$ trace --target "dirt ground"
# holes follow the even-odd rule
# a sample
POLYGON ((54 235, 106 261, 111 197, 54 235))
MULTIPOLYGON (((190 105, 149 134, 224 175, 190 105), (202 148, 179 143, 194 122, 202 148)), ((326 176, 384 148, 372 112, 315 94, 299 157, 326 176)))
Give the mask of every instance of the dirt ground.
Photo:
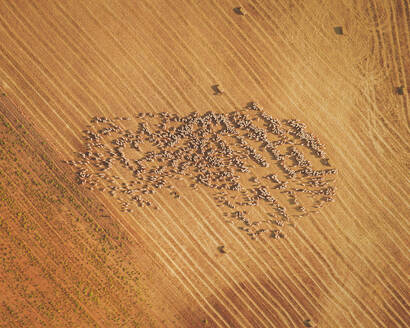
POLYGON ((125 1, 15 1, 1 1, 0 17, 0 327, 307 327, 403 327, 410 326, 408 287, 409 202, 409 139, 409 3, 403 0, 281 1, 125 1), (143 208, 124 213, 116 200, 107 194, 76 184, 75 168, 64 163, 82 149, 84 130, 93 116, 132 116, 142 112, 188 114, 192 111, 226 113, 242 108, 254 100, 272 117, 301 120, 324 143, 333 167, 338 169, 336 201, 286 227, 286 238, 253 240, 225 221, 223 209, 203 187, 194 192, 189 186, 178 185, 179 199, 157 196, 159 209, 143 208), (216 94, 214 86, 218 84, 224 93, 216 94), (217 249, 225 244, 226 255, 217 249))

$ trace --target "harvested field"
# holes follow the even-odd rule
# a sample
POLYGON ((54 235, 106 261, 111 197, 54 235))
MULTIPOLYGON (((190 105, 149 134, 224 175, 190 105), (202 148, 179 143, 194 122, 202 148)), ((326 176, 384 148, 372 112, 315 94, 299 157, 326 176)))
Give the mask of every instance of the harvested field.
POLYGON ((2 1, 0 12, 0 327, 405 327, 410 325, 408 288, 409 207, 408 203, 409 135, 408 114, 409 38, 407 1, 374 0, 370 1, 203 1, 27 1, 2 1))

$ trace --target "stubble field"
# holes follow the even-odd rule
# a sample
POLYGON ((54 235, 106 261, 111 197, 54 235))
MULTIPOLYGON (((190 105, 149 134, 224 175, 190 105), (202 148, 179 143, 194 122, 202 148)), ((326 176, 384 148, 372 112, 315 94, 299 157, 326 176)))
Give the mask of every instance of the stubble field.
POLYGON ((236 3, 232 1, 20 1, 2 1, 0 11, 0 327, 290 327, 407 327, 410 322, 408 307, 409 128, 408 109, 409 4, 405 1, 382 0, 364 1, 257 1, 236 3), (307 135, 294 124, 306 124, 307 135))

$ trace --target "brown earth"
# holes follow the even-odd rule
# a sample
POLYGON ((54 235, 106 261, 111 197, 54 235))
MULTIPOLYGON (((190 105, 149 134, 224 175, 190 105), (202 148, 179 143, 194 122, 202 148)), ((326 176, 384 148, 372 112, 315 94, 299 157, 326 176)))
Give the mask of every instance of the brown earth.
POLYGON ((24 1, 3 1, 0 6, 0 201, 0 327, 13 327, 304 327, 308 318, 319 327, 404 327, 410 324, 408 309, 408 209, 409 129, 408 121, 409 31, 409 5, 407 1, 380 0, 306 1, 194 1, 24 1), (178 185, 179 200, 157 197, 160 209, 143 208, 123 213, 117 201, 105 193, 91 191, 76 182, 75 169, 61 162, 74 157, 83 145, 82 132, 93 116, 130 116, 142 112, 169 112, 187 116, 191 111, 228 113, 241 108, 255 100, 271 117, 302 120, 327 147, 326 151, 338 172, 336 201, 286 228, 286 239, 251 240, 234 226, 224 223, 224 211, 205 189, 194 191, 188 186, 178 185), (242 5, 245 16, 233 9, 242 5), (224 92, 215 95, 215 84, 224 92), (226 255, 217 249, 225 244, 226 255))

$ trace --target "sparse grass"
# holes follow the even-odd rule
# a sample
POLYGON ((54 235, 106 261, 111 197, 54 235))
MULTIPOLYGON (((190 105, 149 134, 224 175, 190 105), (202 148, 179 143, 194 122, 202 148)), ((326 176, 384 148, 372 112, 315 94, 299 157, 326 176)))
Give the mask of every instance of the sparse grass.
MULTIPOLYGON (((9 243, 19 256, 13 257, 13 261, 26 258, 27 264, 40 270, 41 284, 54 285, 60 270, 66 274, 57 278, 64 280, 70 286, 71 282, 82 277, 86 285, 81 291, 81 297, 77 300, 74 292, 77 287, 69 287, 66 296, 66 309, 73 306, 72 310, 88 320, 83 307, 80 303, 84 302, 104 313, 104 308, 100 308, 102 304, 111 304, 113 299, 119 300, 112 307, 119 319, 132 313, 124 304, 140 297, 139 280, 123 263, 116 261, 122 256, 123 249, 114 243, 121 238, 108 227, 100 226, 93 215, 93 200, 77 194, 72 195, 72 190, 68 190, 65 184, 69 182, 61 175, 48 155, 29 152, 26 141, 16 131, 25 134, 24 124, 16 124, 16 129, 0 115, 3 128, 0 132, 2 163, 0 174, 0 210, 7 211, 8 215, 0 220, 0 229, 2 241, 9 243), (95 269, 84 276, 84 272, 77 269, 82 262, 95 269), (77 220, 67 221, 60 211, 64 208, 68 210, 77 220), (74 246, 64 247, 65 241, 75 242, 74 246), (49 232, 50 228, 54 229, 63 240, 49 232), (40 261, 38 256, 44 252, 48 255, 40 261), (109 286, 102 295, 99 291, 105 285, 109 286), (47 268, 39 264, 45 260, 49 263, 47 268), (24 186, 24 193, 20 193, 19 188, 24 186), (10 193, 11 188, 15 188, 15 193, 10 193), (122 270, 113 270, 112 267, 118 267, 122 270), (96 279, 89 278, 95 275, 100 278, 96 279), (3 138, 5 132, 9 137, 3 138), (113 293, 121 296, 113 297, 113 293), (57 249, 58 244, 63 247, 57 249), (73 252, 73 256, 66 256, 73 252), (81 216, 85 220, 79 220, 81 216)), ((16 290, 20 297, 32 303, 35 308, 47 318, 61 320, 64 313, 46 305, 45 299, 53 299, 53 295, 41 295, 35 292, 28 293, 28 284, 20 283, 16 290)), ((4 271, 10 274, 16 272, 9 265, 4 271)), ((22 277, 17 281, 25 281, 22 277)))

